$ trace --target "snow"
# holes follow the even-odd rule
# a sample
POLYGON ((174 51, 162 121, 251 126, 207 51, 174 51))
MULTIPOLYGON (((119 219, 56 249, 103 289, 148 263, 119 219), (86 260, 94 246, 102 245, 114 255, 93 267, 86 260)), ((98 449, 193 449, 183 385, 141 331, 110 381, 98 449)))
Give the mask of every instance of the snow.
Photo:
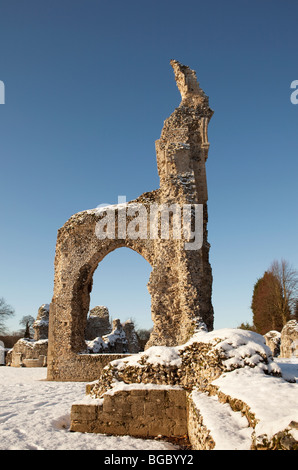
POLYGON ((248 365, 270 373, 281 374, 278 364, 272 361, 272 354, 270 348, 266 346, 265 339, 260 335, 254 332, 237 329, 231 329, 225 328, 209 332, 201 331, 193 335, 189 341, 181 346, 170 347, 160 346, 154 346, 141 353, 128 357, 130 358, 116 360, 111 364, 120 369, 126 367, 127 365, 141 367, 146 364, 160 365, 181 367, 183 351, 194 343, 208 343, 212 345, 215 350, 220 350, 223 357, 223 362, 227 371, 230 371, 248 365), (268 358, 270 363, 266 364, 268 358))
POLYGON ((108 334, 103 336, 102 338, 105 343, 106 343, 107 347, 110 345, 113 346, 119 339, 121 342, 125 341, 127 342, 125 333, 123 329, 121 328, 117 328, 108 334))
POLYGON ((2 366, 0 370, 0 450, 28 450, 32 449, 41 450, 171 450, 175 447, 168 443, 159 441, 138 439, 127 436, 107 436, 99 434, 92 434, 73 432, 69 432, 71 405, 79 398, 85 395, 85 382, 54 382, 46 381, 46 368, 17 368, 2 366))
MULTIPOLYGON (((256 426, 255 431, 257 436, 265 434, 270 438, 275 434, 287 428, 291 421, 298 421, 298 390, 297 386, 298 370, 298 360, 296 363, 292 362, 292 370, 295 371, 296 379, 296 383, 290 383, 279 377, 274 377, 264 374, 260 369, 247 367, 224 374, 214 381, 213 384, 219 387, 222 392, 234 398, 240 399, 248 405, 259 421, 256 426)), ((286 362, 280 362, 281 370, 286 362)))
MULTIPOLYGON (((136 383, 128 384, 115 380, 112 384, 110 389, 103 394, 106 395, 113 395, 117 392, 121 391, 142 390, 184 390, 181 386, 149 384, 136 383)), ((72 404, 96 405, 102 405, 104 401, 104 396, 101 398, 95 398, 91 395, 86 395, 81 399, 77 400, 72 404)))
POLYGON ((228 404, 219 403, 216 397, 209 397, 205 394, 194 390, 191 394, 192 400, 199 412, 203 417, 203 423, 211 433, 211 435, 216 444, 214 450, 249 450, 251 445, 251 440, 252 428, 248 428, 247 419, 238 412, 233 412, 228 404))
POLYGON ((108 345, 107 344, 102 338, 103 337, 96 337, 95 339, 91 340, 86 340, 86 341, 88 352, 93 351, 91 352, 95 354, 100 353, 105 349, 107 349, 108 345))
POLYGON ((146 356, 146 361, 151 364, 158 364, 168 366, 175 366, 180 367, 182 362, 180 357, 178 354, 177 348, 173 347, 153 346, 151 348, 147 349, 144 355, 146 356))
POLYGON ((223 328, 209 332, 202 331, 195 334, 192 337, 187 343, 180 347, 180 350, 196 342, 200 342, 212 344, 215 350, 219 350, 224 354, 224 358, 223 362, 227 371, 231 371, 239 367, 245 367, 246 365, 259 368, 261 370, 276 374, 280 373, 280 367, 274 362, 270 362, 265 365, 265 362, 272 359, 272 354, 270 349, 266 344, 263 336, 248 330, 223 328))
POLYGON ((275 362, 278 364, 282 371, 283 377, 287 380, 290 378, 296 380, 297 383, 298 381, 298 357, 293 356, 292 358, 285 358, 287 359, 279 358, 275 359, 275 362))
MULTIPOLYGON (((127 436, 108 436, 99 434, 77 433, 69 432, 71 406, 75 403, 94 403, 95 399, 85 396, 86 382, 52 382, 46 380, 46 368, 17 368, 1 366, 0 371, 0 429, 1 435, 0 450, 24 450, 29 449, 62 450, 170 450, 175 449, 171 444, 159 441, 138 439, 127 436)), ((213 382, 224 393, 234 398, 242 400, 248 405, 259 421, 256 427, 256 436, 267 434, 269 437, 287 427, 291 421, 298 421, 298 358, 287 359, 274 359, 273 364, 282 370, 284 377, 294 377, 296 382, 290 383, 282 378, 267 375, 258 367, 245 367, 225 373, 213 382)), ((197 408, 204 414, 204 423, 211 431, 211 435, 216 439, 216 449, 249 449, 250 435, 251 431, 239 413, 231 412, 227 405, 220 403, 215 399, 193 390, 192 395, 197 408)), ((152 347, 145 352, 153 362, 174 363, 178 358, 178 348, 166 348, 169 355, 164 355, 164 347, 152 347)), ((114 393, 119 390, 144 387, 166 387, 168 386, 137 384, 126 384, 117 382, 109 393, 114 393)), ((298 430, 290 430, 294 438, 298 439, 298 430)), ((131 357, 137 359, 139 354, 131 357)), ((98 405, 103 399, 98 399, 98 405)), ((237 341, 237 334, 233 341, 237 341)))
POLYGON ((180 367, 182 363, 181 357, 179 355, 179 351, 178 347, 152 346, 144 352, 130 356, 126 359, 121 359, 113 361, 112 364, 119 369, 125 368, 127 365, 139 367, 145 367, 145 361, 148 366, 148 362, 153 365, 175 366, 180 367))
POLYGON ((33 349, 36 345, 40 345, 48 343, 48 339, 38 340, 31 339, 27 338, 22 338, 18 340, 19 345, 20 344, 23 344, 33 349))
MULTIPOLYGON (((105 392, 105 395, 112 395, 119 391, 141 390, 182 390, 184 389, 180 386, 167 385, 149 384, 145 384, 139 383, 127 384, 123 382, 116 381, 112 384, 112 388, 105 392)), ((95 403, 92 400, 91 403, 95 403)))

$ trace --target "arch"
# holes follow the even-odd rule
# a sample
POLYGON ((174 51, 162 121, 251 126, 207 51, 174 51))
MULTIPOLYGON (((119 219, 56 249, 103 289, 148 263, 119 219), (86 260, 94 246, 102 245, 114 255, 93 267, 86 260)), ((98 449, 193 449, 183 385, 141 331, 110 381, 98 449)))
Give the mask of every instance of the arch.
MULTIPOLYGON (((96 225, 101 215, 94 211, 84 211, 71 217, 58 232, 55 261, 55 274, 53 298, 50 306, 49 325, 48 380, 94 380, 100 372, 102 365, 102 359, 86 355, 86 346, 84 334, 90 302, 94 271, 103 259, 110 253, 119 248, 126 247, 136 252, 149 262, 152 268, 148 288, 151 298, 151 313, 154 326, 147 347, 157 344, 173 346, 185 342, 196 327, 197 320, 208 320, 211 305, 204 303, 205 296, 209 297, 209 292, 201 288, 204 275, 209 276, 207 258, 209 247, 206 243, 200 251, 188 253, 184 250, 184 241, 169 239, 98 239, 96 235, 96 225)), ((152 193, 151 202, 156 195, 152 193)))
POLYGON ((108 255, 117 250, 122 248, 126 248, 131 250, 138 254, 145 259, 140 250, 137 246, 127 246, 128 244, 122 241, 120 243, 116 243, 105 243, 105 250, 99 250, 91 257, 86 259, 80 268, 77 279, 72 288, 72 307, 71 312, 72 320, 70 324, 70 332, 71 336, 70 341, 70 347, 72 352, 77 353, 83 352, 86 348, 84 333, 86 325, 86 321, 90 306, 90 297, 93 286, 93 277, 96 270, 100 265, 100 264, 108 255))
POLYGON ((49 331, 48 368, 48 380, 93 380, 100 372, 102 364, 106 365, 107 357, 103 360, 98 357, 88 358, 86 354, 86 346, 84 334, 88 314, 93 281, 93 274, 100 262, 109 254, 119 248, 126 247, 136 252, 149 262, 151 266, 154 258, 153 247, 149 240, 106 239, 102 240, 97 238, 95 228, 100 216, 96 211, 85 211, 71 217, 58 232, 56 248, 54 291, 50 308, 49 331))
POLYGON ((148 290, 148 283, 152 270, 152 266, 140 255, 132 249, 126 247, 122 247, 114 250, 104 257, 94 272, 92 291, 90 295, 90 302, 89 311, 93 308, 99 305, 106 306, 112 319, 119 318, 121 322, 132 319, 139 328, 149 329, 153 326, 151 314, 151 296, 148 290))

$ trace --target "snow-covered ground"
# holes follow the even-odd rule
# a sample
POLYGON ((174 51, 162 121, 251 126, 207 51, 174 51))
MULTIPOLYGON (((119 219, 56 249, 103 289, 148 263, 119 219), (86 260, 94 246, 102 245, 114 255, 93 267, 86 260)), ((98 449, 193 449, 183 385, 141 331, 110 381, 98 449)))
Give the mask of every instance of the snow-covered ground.
MULTIPOLYGON (((69 431, 71 405, 85 395, 85 383, 79 382, 46 382, 46 368, 15 368, 2 366, 0 370, 0 450, 16 449, 23 450, 30 449, 63 450, 171 450, 175 447, 168 443, 154 440, 137 439, 127 436, 121 437, 82 433, 73 433, 69 431)), ((298 383, 298 358, 293 359, 275 359, 287 376, 295 376, 298 383)), ((272 397, 268 396, 266 389, 266 402, 279 403, 280 407, 287 406, 287 398, 283 393, 282 388, 279 388, 280 400, 276 402, 276 387, 272 386, 272 397)), ((253 391, 246 390, 253 403, 253 391)), ((284 381, 286 390, 290 384, 284 381)), ((298 393, 297 395, 297 409, 298 407, 298 393)), ((237 395, 242 391, 237 390, 237 395)), ((226 380, 226 385, 230 382, 226 380)))
POLYGON ((46 381, 46 368, 17 368, 1 366, 0 371, 0 450, 28 450, 32 449, 41 450, 171 450, 176 447, 166 442, 138 439, 127 436, 121 437, 69 432, 71 405, 85 394, 85 383, 79 382, 52 382, 46 381))

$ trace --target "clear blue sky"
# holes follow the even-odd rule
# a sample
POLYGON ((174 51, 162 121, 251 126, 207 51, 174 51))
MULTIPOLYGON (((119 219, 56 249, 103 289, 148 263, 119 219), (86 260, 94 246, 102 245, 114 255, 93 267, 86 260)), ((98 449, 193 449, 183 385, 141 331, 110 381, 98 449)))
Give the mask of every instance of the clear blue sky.
MULTIPOLYGON (((185 0, 125 0, 1 0, 0 5, 0 79, 5 83, 5 104, 0 106, 0 143, 1 173, 0 196, 1 219, 0 242, 0 293, 16 310, 15 318, 6 323, 10 329, 19 329, 19 319, 28 314, 36 316, 39 305, 52 301, 56 232, 72 214, 105 203, 116 203, 119 195, 126 195, 128 201, 144 192, 155 189, 159 186, 154 143, 159 137, 164 121, 181 102, 169 61, 173 58, 195 69, 201 86, 210 98, 210 104, 215 113, 209 125, 210 148, 207 169, 209 200, 209 225, 210 259, 213 271, 213 302, 215 313, 215 328, 234 327, 251 319, 250 303, 254 283, 275 259, 285 258, 298 269, 297 239, 298 107, 290 102, 291 82, 298 79, 297 45, 298 41, 298 3, 290 0, 185 0)), ((95 273, 90 306, 107 305, 113 318, 134 318, 140 327, 150 327, 150 299, 146 289, 151 267, 138 254, 122 248, 106 257, 95 273)))

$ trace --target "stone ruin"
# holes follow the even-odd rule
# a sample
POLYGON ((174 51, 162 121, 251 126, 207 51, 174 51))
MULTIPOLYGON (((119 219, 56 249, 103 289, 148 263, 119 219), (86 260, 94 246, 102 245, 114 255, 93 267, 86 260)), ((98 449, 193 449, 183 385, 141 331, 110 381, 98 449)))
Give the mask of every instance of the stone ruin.
POLYGON ((85 331, 85 337, 88 353, 98 354, 99 353, 136 353, 140 351, 139 341, 136 333, 134 324, 131 320, 127 320, 122 325, 119 319, 115 319, 111 325, 109 317, 109 311, 107 307, 103 306, 96 306, 91 310, 87 319, 87 323, 85 331))
POLYGON ((297 433, 298 423, 296 388, 291 388, 294 378, 282 379, 282 371, 275 362, 263 336, 250 331, 225 329, 213 331, 213 311, 211 301, 212 276, 208 257, 209 249, 207 238, 207 191, 205 167, 208 151, 207 126, 212 115, 207 98, 197 83, 195 72, 175 61, 171 62, 182 98, 181 104, 165 122, 161 137, 156 143, 157 162, 160 179, 160 189, 143 195, 126 205, 127 209, 138 201, 144 204, 181 202, 203 205, 203 239, 201 249, 186 251, 180 239, 98 239, 95 235, 95 228, 101 214, 96 210, 86 211, 75 215, 59 230, 56 249, 54 293, 50 309, 49 359, 48 380, 77 380, 92 381, 86 388, 86 396, 72 405, 70 430, 75 431, 151 438, 161 436, 165 439, 189 440, 188 445, 195 450, 217 448, 218 434, 226 434, 230 449, 298 449, 297 433), (103 351, 105 342, 110 344, 112 334, 114 346, 125 328, 115 321, 113 331, 97 340, 89 340, 87 350, 84 338, 93 274, 98 264, 108 253, 124 245, 138 252, 152 265, 152 271, 148 287, 151 295, 154 327, 146 351, 133 354, 89 354, 88 347, 103 351), (238 395, 240 389, 250 386, 254 381, 262 386, 256 386, 253 395, 268 407, 267 392, 272 393, 272 388, 288 385, 288 409, 279 415, 278 427, 266 428, 264 417, 249 399, 238 395))
POLYGON ((13 367, 47 367, 48 336, 49 314, 49 304, 43 304, 38 310, 38 314, 36 319, 32 326, 34 330, 34 338, 23 338, 18 340, 11 350, 7 353, 6 364, 13 367))
POLYGON ((101 337, 107 334, 111 333, 112 329, 110 321, 110 317, 108 308, 104 306, 97 306, 90 310, 89 315, 87 319, 87 324, 85 330, 85 340, 93 340, 97 337, 101 337))
POLYGON ((133 322, 130 319, 123 324, 121 324, 119 319, 114 319, 113 324, 112 330, 110 333, 97 337, 92 340, 86 341, 87 345, 87 349, 89 353, 102 353, 127 353, 134 354, 139 352, 140 350, 138 338, 135 331, 133 322))
POLYGON ((298 357, 298 320, 292 319, 286 323, 280 332, 274 330, 270 331, 264 335, 265 340, 267 345, 271 350, 273 356, 278 357, 285 358, 298 357))
MULTIPOLYGON (((114 320, 112 326, 109 319, 109 310, 104 306, 95 306, 89 313, 86 326, 85 337, 88 353, 93 354, 100 353, 104 354, 111 353, 136 353, 140 351, 139 342, 135 330, 133 322, 129 320, 121 324, 119 319, 114 320)), ((6 365, 16 367, 47 367, 48 341, 49 309, 49 304, 43 304, 38 310, 38 314, 36 319, 32 326, 34 330, 34 338, 21 338, 6 355, 6 365)))
POLYGON ((298 357, 298 320, 289 320, 283 328, 281 332, 281 340, 280 349, 281 357, 288 358, 294 357, 298 357))
POLYGON ((297 432, 298 426, 297 391, 294 377, 283 377, 281 369, 273 359, 270 349, 266 346, 264 337, 254 332, 236 329, 223 329, 209 332, 203 331, 194 334, 186 344, 174 347, 154 346, 141 353, 112 361, 104 369, 98 380, 86 385, 86 395, 73 404, 71 410, 71 431, 153 438, 158 436, 184 444, 187 435, 189 446, 194 450, 204 450, 221 449, 220 442, 224 441, 224 449, 235 450, 251 450, 265 449, 298 450, 297 432), (287 387, 287 407, 283 407, 277 412, 274 404, 271 410, 268 397, 280 393, 281 387, 287 387), (277 423, 266 422, 266 415, 277 415, 277 423), (246 388, 251 389, 255 380, 255 386, 249 397, 246 388), (254 404, 263 403, 263 410, 254 404))
POLYGON ((281 337, 281 333, 275 330, 270 330, 272 331, 267 332, 264 336, 266 344, 270 349, 272 353, 273 357, 278 357, 280 354, 281 337))
POLYGON ((42 340, 46 340, 48 339, 49 317, 49 305, 47 304, 43 304, 38 310, 38 314, 36 319, 32 326, 34 330, 34 340, 37 341, 42 340))
MULTIPOLYGON (((160 138, 156 143, 157 166, 160 179, 160 188, 144 194, 124 206, 120 204, 113 207, 115 215, 115 237, 99 238, 96 233, 98 225, 103 220, 103 209, 87 210, 73 215, 58 232, 56 247, 54 289, 50 310, 48 365, 48 380, 94 380, 103 368, 102 355, 89 355, 86 347, 84 335, 89 307, 93 273, 104 257, 117 248, 128 247, 143 256, 152 267, 148 288, 151 295, 151 313, 153 328, 147 347, 158 345, 172 346, 185 343, 202 324, 212 331, 213 325, 213 309, 211 300, 212 276, 209 260, 209 244, 207 238, 207 187, 205 166, 209 148, 207 133, 208 124, 213 112, 209 106, 209 100, 198 84, 195 71, 173 60, 171 64, 174 70, 176 82, 182 97, 181 103, 164 123, 160 138), (183 238, 161 237, 160 218, 158 213, 153 237, 150 227, 152 208, 166 207, 171 208, 173 204, 182 208, 191 206, 191 222, 195 223, 193 215, 199 206, 200 210, 201 236, 200 248, 195 249, 191 246, 194 241, 192 234, 187 232, 183 217, 183 238), (132 215, 140 205, 150 217, 145 220, 147 237, 126 237, 127 232, 135 220, 132 215), (124 228, 122 221, 123 210, 125 217, 124 228)), ((144 220, 137 219, 143 227, 144 220)), ((174 219, 174 215, 169 215, 169 219, 174 219)))

